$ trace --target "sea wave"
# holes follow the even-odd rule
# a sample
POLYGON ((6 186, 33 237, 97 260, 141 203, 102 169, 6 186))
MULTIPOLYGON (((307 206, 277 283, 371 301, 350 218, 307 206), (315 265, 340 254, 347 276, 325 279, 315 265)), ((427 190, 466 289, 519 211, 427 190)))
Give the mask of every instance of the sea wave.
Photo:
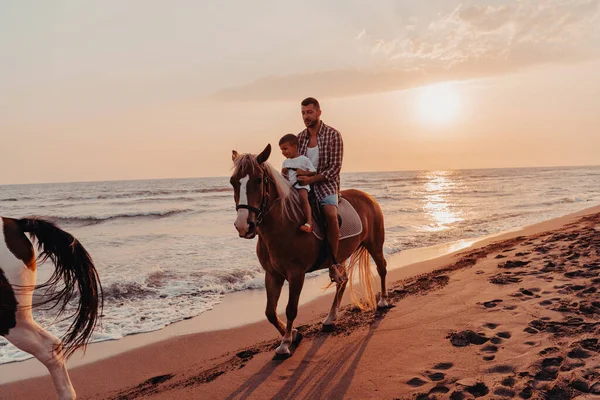
POLYGON ((191 202, 199 200, 196 198, 185 196, 179 196, 177 197, 152 197, 137 199, 133 198, 129 200, 115 201, 110 202, 110 204, 115 205, 128 205, 133 203, 131 202, 140 203, 145 203, 180 202, 191 202))
MULTIPOLYGON (((219 193, 232 192, 232 187, 227 187, 220 186, 216 187, 187 189, 154 190, 139 190, 127 192, 115 193, 108 193, 86 196, 77 196, 59 197, 52 200, 71 201, 75 202, 79 201, 102 200, 125 199, 144 199, 161 198, 168 199, 168 197, 160 197, 163 196, 180 196, 192 194, 204 194, 219 193)), ((178 198, 173 197, 173 201, 178 198)))
POLYGON ((58 223, 85 225, 93 225, 115 220, 126 219, 154 219, 165 218, 180 214, 192 212, 192 209, 175 209, 166 211, 154 212, 124 213, 105 216, 47 216, 48 219, 58 223))

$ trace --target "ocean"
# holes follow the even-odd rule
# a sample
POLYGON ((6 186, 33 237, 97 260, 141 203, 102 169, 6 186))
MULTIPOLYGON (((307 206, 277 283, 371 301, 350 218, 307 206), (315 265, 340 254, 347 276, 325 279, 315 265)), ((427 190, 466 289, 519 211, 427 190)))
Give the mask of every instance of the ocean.
MULTIPOLYGON (((157 330, 169 324, 201 314, 218 304, 226 293, 263 287, 263 275, 255 254, 256 241, 240 239, 233 225, 236 215, 229 177, 211 178, 68 183, 0 186, 0 215, 11 217, 39 216, 50 219, 79 239, 93 257, 104 289, 105 308, 102 319, 92 341, 114 340, 132 334, 157 330)), ((598 204, 600 200, 600 167, 570 167, 562 168, 481 169, 469 170, 354 173, 342 173, 342 188, 356 188, 368 192, 379 202, 384 213, 386 225, 385 254, 390 255, 408 249, 479 237, 505 231, 571 213, 598 204)), ((36 320, 58 336, 62 335, 70 321, 55 321, 54 313, 35 310, 36 320)), ((0 337, 0 364, 30 358, 0 337)), ((50 274, 51 264, 39 265, 38 284, 50 274)))

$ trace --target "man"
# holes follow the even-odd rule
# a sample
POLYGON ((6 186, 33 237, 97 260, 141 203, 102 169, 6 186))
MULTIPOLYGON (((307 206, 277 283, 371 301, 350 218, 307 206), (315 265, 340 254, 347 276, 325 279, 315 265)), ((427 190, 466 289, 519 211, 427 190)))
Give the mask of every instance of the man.
POLYGON ((321 114, 320 103, 314 98, 310 97, 301 101, 301 112, 306 129, 298 134, 298 153, 309 158, 317 170, 316 174, 301 170, 297 170, 297 180, 302 185, 312 185, 315 196, 323 211, 327 226, 327 239, 330 246, 333 263, 329 270, 330 279, 339 284, 347 280, 345 269, 337 261, 339 242, 338 207, 340 184, 340 174, 343 157, 343 141, 341 135, 338 131, 322 122, 320 118, 321 114))

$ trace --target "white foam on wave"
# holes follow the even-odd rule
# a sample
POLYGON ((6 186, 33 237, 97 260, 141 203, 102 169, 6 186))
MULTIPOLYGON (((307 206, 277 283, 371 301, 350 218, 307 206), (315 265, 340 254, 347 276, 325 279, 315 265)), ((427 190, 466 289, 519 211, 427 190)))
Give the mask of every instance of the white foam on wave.
MULTIPOLYGON (((117 275, 105 275, 103 316, 90 342, 95 342, 119 339, 128 335, 159 330, 172 323, 191 318, 211 309, 220 302, 226 293, 237 291, 264 287, 264 279, 257 269, 249 271, 236 269, 224 270, 217 269, 194 272, 188 275, 165 270, 155 265, 146 275, 136 279, 125 279, 117 275)), ((61 336, 69 326, 71 320, 55 322, 55 314, 49 311, 34 310, 34 315, 38 323, 57 336, 61 336)), ((28 359, 32 356, 21 351, 3 339, 0 339, 0 364, 28 359)))

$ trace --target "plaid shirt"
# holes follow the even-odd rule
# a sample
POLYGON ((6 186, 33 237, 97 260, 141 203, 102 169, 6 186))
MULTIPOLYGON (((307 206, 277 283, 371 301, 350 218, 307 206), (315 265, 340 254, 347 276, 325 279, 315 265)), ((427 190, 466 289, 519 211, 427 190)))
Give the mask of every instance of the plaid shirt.
MULTIPOLYGON (((340 190, 340 174, 343 158, 343 142, 341 134, 333 128, 322 122, 317 135, 317 141, 319 158, 317 167, 317 174, 323 175, 326 180, 322 182, 313 183, 313 190, 318 201, 320 201, 326 197, 333 194, 338 194, 340 190)), ((308 128, 298 134, 298 151, 300 155, 306 155, 310 137, 308 128)))

